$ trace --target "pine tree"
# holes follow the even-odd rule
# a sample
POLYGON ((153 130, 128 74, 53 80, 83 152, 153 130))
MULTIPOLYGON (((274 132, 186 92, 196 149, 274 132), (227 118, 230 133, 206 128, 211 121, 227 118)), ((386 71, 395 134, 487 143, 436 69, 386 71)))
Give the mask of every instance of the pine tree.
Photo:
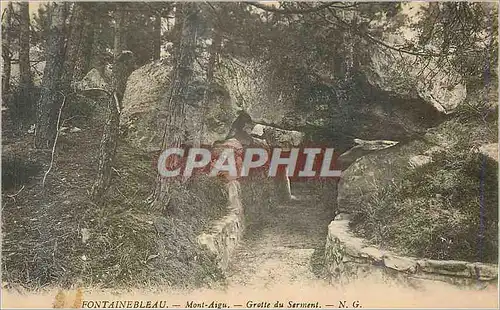
POLYGON ((64 31, 67 8, 67 3, 52 3, 51 13, 52 17, 50 27, 46 53, 47 55, 42 84, 41 94, 37 106, 37 116, 35 136, 35 148, 48 148, 52 146, 57 130, 56 125, 58 108, 62 100, 61 85, 61 78, 63 73, 65 53, 65 35, 64 31))

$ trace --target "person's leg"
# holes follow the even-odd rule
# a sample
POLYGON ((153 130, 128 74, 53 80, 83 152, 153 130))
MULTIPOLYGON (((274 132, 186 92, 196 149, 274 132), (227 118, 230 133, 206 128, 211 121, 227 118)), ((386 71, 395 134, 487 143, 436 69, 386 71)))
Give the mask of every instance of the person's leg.
POLYGON ((288 170, 285 170, 285 175, 286 189, 287 199, 290 200, 298 200, 298 198, 296 196, 292 195, 291 188, 291 182, 288 174, 288 170))

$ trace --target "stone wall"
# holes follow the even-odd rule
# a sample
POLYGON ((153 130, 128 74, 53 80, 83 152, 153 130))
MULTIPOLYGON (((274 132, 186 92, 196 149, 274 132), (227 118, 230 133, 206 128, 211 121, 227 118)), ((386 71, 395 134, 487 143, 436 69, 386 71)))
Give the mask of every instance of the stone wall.
POLYGON ((224 271, 228 268, 231 255, 241 239, 244 231, 244 212, 242 203, 240 199, 240 185, 238 181, 232 180, 227 184, 228 194, 228 202, 229 214, 220 220, 214 223, 211 231, 207 233, 202 233, 198 238, 198 243, 212 254, 216 256, 220 268, 224 271))
POLYGON ((222 271, 226 271, 229 265, 232 254, 242 239, 247 222, 257 220, 263 210, 276 202, 280 198, 275 181, 260 174, 256 174, 248 177, 241 181, 229 178, 227 183, 228 197, 228 214, 221 219, 214 222, 211 229, 199 235, 197 240, 200 246, 215 256, 218 262, 218 266, 222 271))
POLYGON ((333 220, 328 228, 328 232, 325 253, 325 263, 328 274, 331 278, 344 283, 357 278, 362 278, 373 273, 380 273, 397 278, 404 278, 412 283, 421 280, 427 280, 442 281, 458 285, 470 285, 479 284, 483 286, 496 285, 498 277, 498 265, 462 261, 422 259, 397 255, 389 251, 384 251, 366 244, 365 240, 354 236, 349 232, 347 219, 333 220))

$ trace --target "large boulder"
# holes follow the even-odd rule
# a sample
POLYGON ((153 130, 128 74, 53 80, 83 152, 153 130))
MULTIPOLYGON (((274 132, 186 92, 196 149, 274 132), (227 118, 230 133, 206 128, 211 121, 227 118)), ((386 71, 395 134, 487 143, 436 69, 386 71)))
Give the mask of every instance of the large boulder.
MULTIPOLYGON (((374 46, 370 53, 370 62, 362 68, 368 81, 372 86, 396 96, 409 99, 419 99, 439 112, 445 114, 453 113, 456 108, 464 102, 467 94, 467 90, 462 78, 455 70, 444 62, 439 60, 437 56, 423 56, 412 52, 410 47, 399 48, 403 46, 410 46, 418 40, 419 33, 414 26, 425 15, 423 11, 433 4, 425 3, 409 3, 401 5, 402 9, 395 18, 399 20, 398 32, 385 32, 381 38, 385 45, 379 44, 374 46)), ((438 53, 440 49, 435 47, 436 43, 431 42, 426 46, 427 50, 424 54, 438 53)))
MULTIPOLYGON (((252 60, 251 59, 221 59, 221 64, 216 72, 216 84, 208 85, 204 79, 204 73, 199 68, 195 70, 195 78, 190 87, 190 97, 193 101, 186 106, 185 142, 198 140, 201 120, 205 120, 206 130, 203 134, 202 143, 208 144, 225 138, 240 110, 247 112, 254 122, 280 129, 303 132, 299 139, 294 139, 292 146, 299 140, 313 141, 325 145, 333 145, 340 151, 350 148, 353 136, 363 139, 373 140, 378 139, 399 141, 408 140, 441 122, 442 114, 430 105, 424 104, 422 99, 405 99, 398 95, 392 96, 378 87, 374 87, 358 81, 343 95, 344 99, 339 99, 339 89, 335 81, 319 80, 303 80, 311 77, 280 77, 270 64, 252 60), (203 104, 204 93, 207 89, 213 93, 212 99, 208 106, 203 104)), ((132 73, 128 81, 123 101, 123 110, 120 123, 126 130, 129 140, 140 147, 155 149, 161 144, 165 115, 162 107, 169 84, 172 69, 167 59, 145 65, 132 73)))
POLYGON ((498 143, 488 143, 490 144, 485 144, 480 147, 479 146, 479 151, 483 154, 498 162, 498 151, 499 147, 498 143))
POLYGON ((354 77, 345 81, 333 75, 333 68, 324 68, 315 72, 316 80, 312 79, 309 88, 305 90, 297 104, 302 106, 301 117, 305 119, 306 127, 297 129, 304 131, 312 138, 321 137, 321 144, 327 144, 334 143, 334 147, 342 152, 352 146, 353 137, 368 140, 381 140, 408 141, 425 133, 427 129, 437 126, 447 117, 417 96, 411 97, 390 91, 372 83, 366 77, 370 73, 369 68, 361 67, 354 77))
POLYGON ((385 247, 396 249, 404 254, 435 259, 443 259, 478 260, 484 262, 497 261, 498 247, 498 162, 496 161, 498 145, 491 143, 495 136, 491 131, 491 125, 465 123, 462 119, 454 118, 427 132, 422 139, 400 144, 394 147, 362 157, 345 170, 339 182, 337 199, 339 211, 351 214, 350 225, 357 234, 385 247), (482 253, 480 257, 474 255, 478 230, 482 231, 482 253))
MULTIPOLYGON (((203 71, 199 68, 195 69, 195 77, 190 86, 190 102, 186 107, 185 133, 186 132, 185 142, 190 143, 197 140, 199 133, 201 120, 205 119, 206 129, 202 138, 202 144, 211 144, 215 141, 224 139, 237 116, 239 111, 243 110, 249 114, 254 122, 293 128, 306 124, 303 119, 295 116, 298 115, 293 99, 295 92, 284 89, 277 90, 269 81, 273 78, 265 65, 250 61, 244 62, 233 60, 224 60, 224 64, 217 73, 216 79, 217 83, 208 85, 204 79, 203 71), (208 107, 203 107, 203 99, 207 90, 212 92, 211 100, 208 107)), ((167 116, 162 108, 168 89, 172 68, 167 59, 148 64, 134 71, 129 77, 123 100, 123 110, 121 116, 121 124, 127 133, 127 139, 137 146, 153 150, 158 150, 163 132, 164 121, 167 116)), ((294 131, 293 138, 293 145, 300 143, 300 133, 294 131)), ((267 130, 268 136, 275 136, 271 133, 280 130, 267 130)))
POLYGON ((112 91, 110 84, 95 67, 86 74, 82 80, 73 82, 72 87, 77 91, 83 92, 85 95, 93 97, 109 96, 112 91))
POLYGON ((278 77, 268 64, 262 62, 250 60, 241 61, 234 59, 225 59, 219 74, 219 78, 224 81, 229 93, 235 100, 240 108, 246 111, 251 117, 253 121, 280 127, 295 128, 306 125, 305 119, 298 111, 296 106, 297 96, 297 89, 290 83, 278 77))
POLYGON ((298 146, 304 142, 305 134, 301 132, 293 130, 288 130, 282 129, 266 125, 256 124, 252 131, 252 135, 257 136, 265 140, 270 146, 279 147, 285 147, 298 146))
POLYGON ((341 210, 348 211, 359 206, 365 202, 371 200, 374 194, 382 191, 391 184, 400 182, 406 178, 409 172, 434 162, 434 157, 446 154, 452 154, 458 151, 465 152, 469 150, 476 150, 495 160, 497 156, 498 144, 478 141, 467 141, 472 137, 480 136, 486 129, 481 127, 474 127, 466 126, 458 120, 452 119, 441 124, 434 128, 427 130, 422 139, 417 139, 407 143, 401 143, 393 147, 380 151, 376 151, 358 159, 344 172, 338 186, 338 205, 341 210), (477 143, 478 147, 474 147, 471 143, 477 143))
MULTIPOLYGON (((425 151, 430 147, 421 142, 412 142, 405 145, 399 145, 361 158, 349 167, 343 174, 338 185, 338 196, 337 198, 339 210, 348 212, 367 201, 370 201, 372 195, 388 186, 391 182, 398 181, 398 176, 404 174, 409 170, 415 168, 416 162, 421 163, 425 151)), ((424 160, 430 160, 426 156, 424 160)))
POLYGON ((369 83, 373 86, 399 97, 414 99, 422 99, 423 102, 431 106, 439 112, 446 114, 452 113, 457 107, 465 101, 467 93, 466 86, 461 80, 459 75, 449 68, 436 68, 439 65, 433 59, 424 61, 417 59, 417 56, 406 54, 400 54, 396 56, 389 51, 379 48, 372 51, 370 64, 365 69, 365 74, 369 83))
MULTIPOLYGON (((158 150, 161 144, 165 120, 167 116, 163 110, 169 85, 172 68, 167 59, 148 64, 134 71, 129 77, 123 100, 123 110, 121 116, 121 123, 127 134, 127 139, 138 147, 142 147, 152 151, 158 150)), ((196 70, 194 80, 189 89, 189 101, 186 106, 185 133, 185 143, 191 143, 199 138, 201 119, 205 120, 206 130, 202 135, 201 140, 202 144, 210 144, 217 140, 223 140, 229 130, 238 110, 231 98, 223 86, 218 84, 208 85, 202 77, 201 70, 196 70), (202 104, 207 91, 211 91, 212 97, 207 107, 202 104)))

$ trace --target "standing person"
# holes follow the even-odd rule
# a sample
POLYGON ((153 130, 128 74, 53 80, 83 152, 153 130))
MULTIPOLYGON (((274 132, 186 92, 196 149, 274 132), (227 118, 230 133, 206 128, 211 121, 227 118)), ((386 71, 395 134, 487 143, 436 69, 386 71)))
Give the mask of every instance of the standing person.
POLYGON ((226 137, 226 140, 233 138, 237 139, 241 142, 243 146, 247 146, 252 144, 253 140, 251 134, 252 131, 255 125, 249 114, 243 111, 239 111, 238 116, 232 125, 229 132, 226 137))

